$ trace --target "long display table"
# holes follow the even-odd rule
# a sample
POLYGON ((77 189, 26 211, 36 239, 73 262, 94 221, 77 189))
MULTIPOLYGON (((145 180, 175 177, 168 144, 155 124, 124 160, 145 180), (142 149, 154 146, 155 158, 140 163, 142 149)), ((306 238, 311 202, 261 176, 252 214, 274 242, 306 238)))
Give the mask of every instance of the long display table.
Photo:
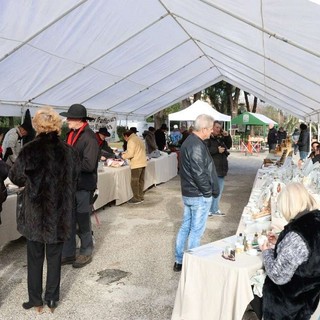
MULTIPOLYGON (((131 170, 128 166, 118 168, 104 167, 102 172, 98 172, 98 185, 99 195, 93 208, 98 209, 115 199, 117 206, 129 200, 132 196, 130 181, 131 181, 131 170)), ((172 153, 169 155, 164 153, 158 158, 149 160, 146 168, 144 189, 147 189, 153 185, 168 181, 177 175, 177 157, 176 153, 172 153)), ((17 194, 11 194, 3 204, 3 209, 1 213, 2 224, 0 226, 0 248, 10 241, 18 239, 21 235, 17 230, 16 221, 17 194)))
POLYGON ((6 200, 2 205, 3 209, 1 213, 1 219, 2 223, 0 226, 0 248, 4 245, 10 241, 18 239, 22 235, 17 231, 16 218, 17 194, 8 195, 8 196, 6 200))
MULTIPOLYGON (((128 201, 133 196, 131 188, 131 171, 129 166, 116 168, 110 167, 103 167, 102 171, 99 172, 98 177, 98 185, 99 195, 94 205, 95 209, 99 209, 108 203, 115 200, 116 205, 119 205, 128 201)), ((171 153, 170 155, 163 153, 159 158, 153 158, 148 161, 145 173, 145 179, 144 190, 148 189, 150 186, 159 184, 168 181, 177 175, 177 157, 176 153, 171 153)))
MULTIPOLYGON (((248 305, 254 297, 251 286, 252 285, 251 278, 257 271, 263 267, 261 253, 256 256, 249 255, 246 253, 240 253, 235 255, 235 261, 226 260, 222 256, 222 252, 226 246, 234 247, 236 240, 236 235, 211 243, 204 245, 184 253, 182 270, 171 320, 241 320, 248 305)), ((270 227, 271 221, 264 220, 250 221, 249 225, 245 218, 246 213, 245 209, 239 224, 237 234, 242 231, 248 235, 266 230, 270 227)), ((269 187, 264 184, 263 176, 268 172, 265 170, 259 169, 256 176, 248 204, 256 198, 256 193, 257 189, 265 190, 269 187)), ((272 226, 276 229, 280 230, 284 227, 283 219, 272 216, 272 226)), ((316 320, 320 320, 320 304, 311 319, 316 320)), ((277 177, 281 172, 276 172, 277 177)))

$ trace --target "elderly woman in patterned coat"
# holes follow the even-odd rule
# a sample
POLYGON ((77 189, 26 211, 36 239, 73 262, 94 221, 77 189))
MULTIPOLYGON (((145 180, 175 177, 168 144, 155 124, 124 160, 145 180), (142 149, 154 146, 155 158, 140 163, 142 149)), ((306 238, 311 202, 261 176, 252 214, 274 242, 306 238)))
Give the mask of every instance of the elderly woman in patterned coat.
POLYGON ((264 264, 267 276, 263 288, 263 320, 269 320, 287 319, 294 320, 305 320, 310 319, 318 306, 320 294, 320 249, 319 245, 320 241, 320 212, 316 201, 301 183, 291 182, 280 193, 278 199, 278 208, 288 223, 278 237, 272 233, 269 234, 268 239, 261 247, 264 264))

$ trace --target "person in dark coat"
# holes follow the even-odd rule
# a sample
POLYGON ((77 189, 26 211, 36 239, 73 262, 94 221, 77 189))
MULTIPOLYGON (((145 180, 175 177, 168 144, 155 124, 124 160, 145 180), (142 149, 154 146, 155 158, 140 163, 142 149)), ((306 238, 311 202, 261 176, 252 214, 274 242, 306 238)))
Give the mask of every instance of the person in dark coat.
MULTIPOLYGON (((2 211, 2 205, 5 201, 7 198, 7 189, 4 183, 4 180, 8 177, 8 173, 10 168, 8 164, 6 164, 6 162, 0 158, 0 214, 2 211)), ((0 216, 0 225, 1 223, 1 214, 0 216)))
POLYGON ((69 240, 65 242, 63 250, 62 264, 71 264, 75 268, 79 268, 83 267, 92 261, 93 247, 93 243, 91 221, 92 204, 94 192, 97 187, 97 173, 100 151, 98 143, 95 134, 89 127, 87 120, 93 120, 93 118, 87 116, 87 110, 82 104, 73 104, 67 112, 63 112, 59 114, 67 118, 67 122, 70 130, 67 135, 67 143, 74 147, 79 156, 81 164, 81 170, 78 181, 76 195, 72 229, 72 234, 69 240), (76 258, 76 234, 78 234, 80 241, 80 249, 79 254, 76 258))
POLYGON ((296 143, 299 147, 300 160, 304 160, 307 158, 310 148, 310 137, 307 125, 303 123, 301 123, 300 126, 300 133, 299 138, 297 143, 296 143))
POLYGON ((294 154, 296 155, 299 148, 298 144, 297 143, 299 139, 300 132, 298 128, 295 128, 293 133, 292 134, 292 146, 294 149, 294 154))
POLYGON ((105 139, 108 137, 110 137, 110 134, 106 127, 101 127, 98 132, 95 133, 99 146, 101 152, 100 157, 101 160, 103 161, 107 159, 108 158, 114 158, 116 157, 112 149, 108 144, 108 143, 105 139))
POLYGON ((313 163, 320 162, 320 146, 319 142, 314 142, 313 144, 312 142, 312 147, 314 150, 313 157, 309 156, 309 158, 311 158, 313 163))
POLYGON ((199 246, 203 234, 205 230, 208 214, 212 201, 212 197, 217 197, 219 194, 219 187, 217 179, 217 175, 213 161, 208 149, 204 141, 209 138, 212 131, 214 119, 210 116, 205 114, 201 114, 196 118, 195 123, 194 132, 190 134, 181 147, 180 160, 180 170, 182 199, 184 206, 183 219, 176 238, 174 271, 178 272, 182 270, 183 255, 185 251, 199 246))
POLYGON ((277 132, 276 128, 275 128, 273 123, 270 123, 269 126, 269 130, 267 138, 267 142, 269 147, 269 153, 271 150, 275 150, 277 144, 278 138, 277 132))
POLYGON ((283 140, 286 140, 287 136, 287 132, 285 131, 283 127, 280 127, 277 133, 278 144, 282 144, 283 140))
POLYGON ((147 155, 148 155, 151 157, 159 157, 160 155, 160 153, 158 149, 157 148, 157 144, 156 144, 154 132, 155 132, 155 128, 150 126, 148 129, 149 130, 145 130, 142 135, 145 140, 146 150, 147 155))
POLYGON ((166 133, 168 130, 168 128, 166 124, 162 124, 160 128, 155 131, 155 137, 156 143, 158 147, 158 150, 163 151, 165 149, 166 145, 166 133))
POLYGON ((294 182, 287 185, 280 193, 277 201, 279 210, 288 222, 284 229, 278 236, 274 233, 270 233, 266 242, 261 246, 263 261, 267 277, 266 277, 263 288, 263 320, 270 320, 286 319, 295 320, 308 320, 317 308, 319 302, 320 292, 320 270, 319 266, 320 262, 320 212, 316 201, 302 184, 294 182))
POLYGON ((179 141, 179 142, 180 147, 189 135, 190 133, 188 129, 184 126, 183 125, 180 129, 182 136, 182 137, 179 141))
POLYGON ((53 311, 59 300, 60 287, 61 259, 63 244, 71 235, 72 219, 71 215, 79 169, 79 160, 75 151, 59 138, 62 122, 60 116, 51 108, 43 108, 36 113, 33 120, 33 124, 37 134, 36 138, 23 147, 15 161, 9 173, 10 180, 19 187, 24 187, 22 206, 17 218, 17 229, 27 240, 28 293, 30 301, 23 303, 23 308, 29 309, 35 306, 39 312, 43 307, 42 289, 43 265, 45 256, 47 261, 47 273, 46 286, 44 298, 49 308, 53 311))
POLYGON ((219 209, 219 205, 223 190, 224 186, 224 178, 227 174, 228 170, 228 158, 227 160, 229 154, 228 149, 232 148, 232 139, 228 132, 223 130, 220 122, 214 120, 213 131, 210 137, 206 142, 210 153, 213 159, 215 166, 218 178, 219 188, 220 192, 218 198, 213 198, 211 207, 209 212, 209 216, 225 216, 225 214, 219 209))

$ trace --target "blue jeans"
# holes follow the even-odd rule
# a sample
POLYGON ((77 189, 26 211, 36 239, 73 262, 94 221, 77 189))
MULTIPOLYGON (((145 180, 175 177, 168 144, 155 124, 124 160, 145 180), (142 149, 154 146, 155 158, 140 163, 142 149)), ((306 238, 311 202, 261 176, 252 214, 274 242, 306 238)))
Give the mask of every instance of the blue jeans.
POLYGON ((301 161, 302 160, 303 160, 307 158, 308 154, 308 152, 306 151, 299 151, 301 161))
POLYGON ((218 176, 218 183, 220 192, 218 197, 216 198, 213 197, 212 200, 212 204, 210 210, 210 212, 214 214, 215 213, 219 210, 219 205, 222 194, 224 187, 224 177, 222 177, 218 176))
POLYGON ((183 196, 184 210, 183 222, 180 228, 176 239, 175 258, 177 263, 182 264, 183 257, 183 253, 187 242, 187 248, 188 250, 199 246, 201 238, 205 230, 208 213, 210 207, 212 202, 212 197, 207 198, 203 197, 187 197, 183 196))

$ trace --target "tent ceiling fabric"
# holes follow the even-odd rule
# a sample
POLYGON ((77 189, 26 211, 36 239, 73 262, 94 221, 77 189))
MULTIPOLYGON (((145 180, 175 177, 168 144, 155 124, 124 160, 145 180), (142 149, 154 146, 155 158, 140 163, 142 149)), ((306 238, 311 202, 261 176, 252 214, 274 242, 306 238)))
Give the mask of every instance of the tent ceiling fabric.
POLYGON ((239 1, 231 0, 74 0, 27 0, 0 1, 0 74, 0 115, 20 115, 22 106, 35 107, 48 104, 65 111, 72 103, 83 103, 93 114, 117 114, 119 118, 140 119, 152 114, 208 86, 223 80, 233 84, 255 95, 270 104, 305 120, 319 121, 320 99, 320 4, 305 0, 248 0, 239 5, 239 1))

